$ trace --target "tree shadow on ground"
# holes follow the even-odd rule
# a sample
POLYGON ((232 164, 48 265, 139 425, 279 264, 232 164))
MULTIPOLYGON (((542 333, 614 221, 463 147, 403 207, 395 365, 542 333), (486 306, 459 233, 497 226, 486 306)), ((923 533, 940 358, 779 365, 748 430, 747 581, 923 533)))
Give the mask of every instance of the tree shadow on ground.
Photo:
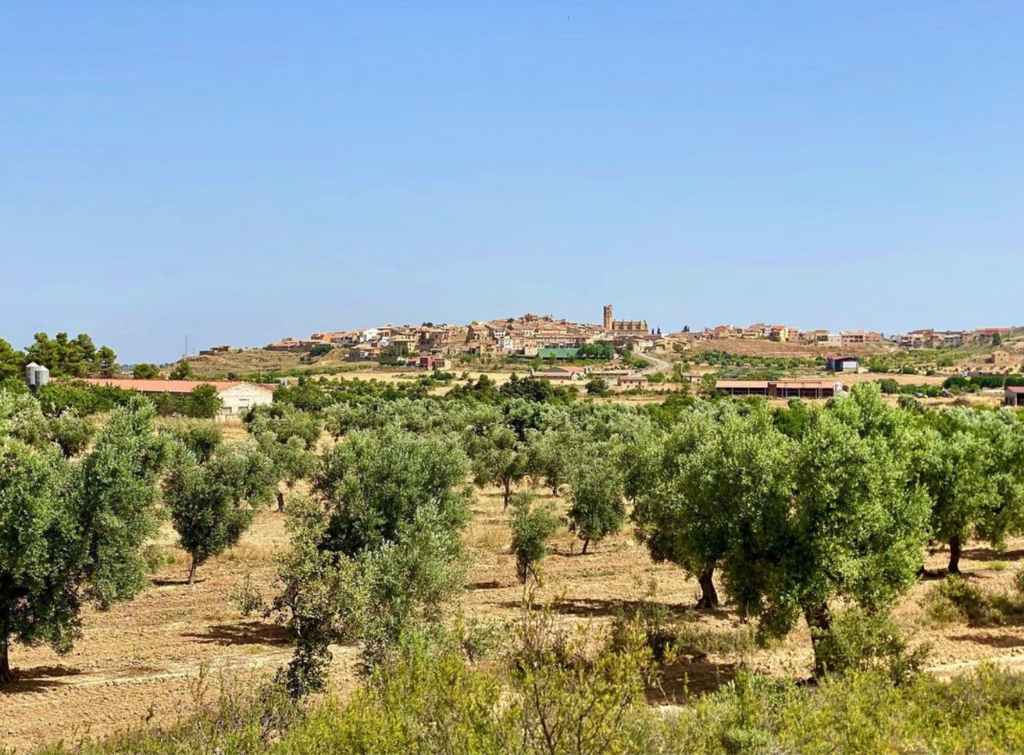
POLYGON ((919 574, 919 580, 923 582, 937 581, 941 581, 952 576, 961 578, 965 580, 985 580, 990 578, 988 576, 979 574, 971 571, 963 571, 953 574, 950 573, 947 568, 939 568, 937 569, 923 569, 919 574))
MULTIPOLYGON (((83 673, 80 669, 63 666, 39 666, 21 669, 16 666, 13 668, 14 680, 6 685, 0 685, 0 698, 9 694, 42 693, 65 685, 62 677, 76 676, 83 673)), ((15 663, 14 658, 11 665, 15 663)))
POLYGON ((465 585, 465 589, 470 590, 486 590, 503 589, 507 587, 517 586, 512 583, 506 584, 498 580, 487 580, 485 581, 478 581, 469 583, 465 585))
POLYGON ((1001 649, 1008 649, 1020 647, 1024 647, 1024 639, 1017 637, 986 634, 987 635, 967 634, 950 637, 953 641, 964 642, 969 642, 973 643, 1001 649))
POLYGON ((236 624, 226 624, 212 625, 203 633, 183 633, 181 637, 192 639, 204 644, 215 644, 227 646, 236 645, 260 645, 283 646, 291 643, 291 638, 286 628, 280 625, 255 621, 236 624))
POLYGON ((662 668, 658 683, 647 689, 646 696, 648 703, 656 705, 686 704, 696 696, 712 693, 735 679, 738 666, 734 663, 717 663, 709 661, 702 654, 695 657, 685 657, 673 664, 662 668))
POLYGON ((973 548, 971 549, 965 549, 962 553, 962 559, 982 562, 1001 561, 1016 561, 1024 559, 1024 549, 1001 551, 990 548, 973 548))
POLYGON ((587 558, 599 555, 601 554, 593 549, 589 549, 587 553, 582 553, 582 543, 576 543, 566 548, 561 548, 557 546, 551 546, 548 552, 548 557, 559 558, 576 558, 585 557, 587 558))
MULTIPOLYGON (((549 607, 552 612, 563 615, 590 618, 599 617, 613 617, 621 614, 632 615, 655 606, 665 611, 668 618, 698 618, 703 616, 721 618, 727 618, 732 616, 731 612, 725 609, 698 610, 691 605, 652 603, 641 600, 625 600, 586 598, 560 599, 546 605, 534 605, 535 608, 549 607)), ((505 601, 497 605, 506 608, 520 608, 522 604, 518 601, 505 601)))
MULTIPOLYGON (((185 586, 189 585, 187 578, 176 579, 168 578, 154 578, 150 580, 152 585, 158 587, 181 586, 185 586)), ((206 582, 205 578, 197 578, 193 580, 193 585, 198 585, 206 582)))

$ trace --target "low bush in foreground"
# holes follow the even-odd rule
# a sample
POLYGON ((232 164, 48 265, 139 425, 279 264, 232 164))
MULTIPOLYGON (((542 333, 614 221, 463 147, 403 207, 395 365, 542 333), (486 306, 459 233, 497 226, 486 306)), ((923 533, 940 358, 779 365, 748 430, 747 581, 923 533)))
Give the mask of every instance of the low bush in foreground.
POLYGON ((1024 585, 1019 577, 1015 581, 1015 592, 989 593, 960 576, 950 576, 937 584, 928 592, 923 601, 926 616, 937 625, 943 625, 962 622, 974 627, 984 627, 999 626, 1024 619, 1024 585))
POLYGON ((517 668, 471 666, 456 649, 433 653, 427 646, 412 644, 388 665, 379 667, 365 685, 345 702, 330 696, 303 708, 273 688, 227 694, 217 706, 169 730, 128 734, 103 742, 49 748, 46 753, 304 753, 635 753, 1024 752, 1024 676, 986 667, 947 683, 921 673, 896 686, 886 671, 852 671, 811 686, 741 673, 718 690, 684 707, 656 708, 645 703, 645 653, 635 649, 605 654, 587 663, 538 648, 517 668))

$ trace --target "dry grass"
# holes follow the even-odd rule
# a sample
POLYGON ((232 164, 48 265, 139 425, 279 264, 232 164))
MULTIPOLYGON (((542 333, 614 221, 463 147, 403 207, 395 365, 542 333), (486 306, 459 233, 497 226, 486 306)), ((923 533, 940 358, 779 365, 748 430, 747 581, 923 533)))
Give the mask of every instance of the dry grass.
MULTIPOLYGON (((274 556, 287 546, 284 515, 265 510, 235 549, 201 566, 195 587, 183 585, 188 559, 175 544, 174 532, 165 525, 156 543, 171 558, 153 576, 152 585, 135 600, 106 612, 86 611, 82 638, 69 656, 62 657, 45 648, 14 647, 12 659, 22 678, 3 696, 0 741, 19 748, 67 736, 72 732, 101 735, 148 720, 167 721, 190 711, 189 686, 205 666, 231 674, 267 675, 290 657, 290 642, 280 627, 240 614, 231 597, 247 575, 264 598, 274 594, 274 556)), ((771 675, 806 676, 811 660, 809 633, 802 626, 775 647, 760 648, 751 641, 751 631, 730 606, 711 613, 693 610, 699 587, 674 565, 653 563, 629 530, 596 544, 582 557, 578 539, 562 527, 554 536, 550 553, 541 565, 543 581, 533 598, 549 605, 559 623, 597 637, 624 611, 658 609, 698 653, 674 670, 671 682, 692 692, 720 684, 723 671, 741 663, 771 675)), ((496 489, 478 491, 465 540, 473 556, 460 609, 469 618, 504 623, 518 619, 523 593, 509 548, 508 514, 496 489)), ((986 659, 1009 665, 1024 660, 1024 626, 1018 623, 977 628, 955 618, 942 624, 928 619, 925 596, 935 583, 934 579, 917 584, 895 609, 896 620, 912 634, 914 644, 927 642, 933 647, 931 661, 936 670, 966 669, 986 659)), ((998 553, 974 543, 965 550, 962 567, 969 582, 990 595, 1008 591, 1024 562, 1023 538, 998 553)), ((334 685, 343 691, 358 682, 353 670, 356 648, 338 648, 333 673, 334 685)), ((929 556, 928 569, 940 570, 948 556, 940 550, 929 556)), ((564 513, 566 502, 537 492, 564 513)))

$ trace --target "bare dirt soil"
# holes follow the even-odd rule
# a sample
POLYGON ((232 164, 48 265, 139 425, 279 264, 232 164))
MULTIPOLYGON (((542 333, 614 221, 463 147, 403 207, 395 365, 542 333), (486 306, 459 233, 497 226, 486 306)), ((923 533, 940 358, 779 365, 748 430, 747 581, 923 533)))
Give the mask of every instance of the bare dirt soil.
POLYGON ((267 371, 289 370, 300 367, 302 353, 275 351, 260 349, 248 349, 248 350, 190 357, 188 361, 196 377, 209 379, 225 377, 229 373, 246 374, 267 371))
MULTIPOLYGON (((222 684, 247 684, 271 674, 291 656, 290 640, 282 628, 259 618, 244 618, 230 598, 247 575, 266 598, 273 594, 274 554, 286 546, 285 515, 266 510, 236 548, 200 568, 195 586, 184 585, 188 559, 174 544, 174 533, 165 529, 159 542, 175 560, 159 569, 138 599, 105 612, 87 611, 81 639, 67 657, 46 649, 14 646, 12 657, 18 680, 0 693, 0 745, 24 749, 59 740, 73 742, 152 722, 170 722, 213 698, 222 684)), ((533 596, 568 627, 579 627, 593 635, 623 610, 635 609, 656 583, 653 601, 663 607, 670 619, 728 639, 744 628, 732 608, 711 612, 693 610, 698 585, 672 564, 654 564, 628 531, 594 545, 585 557, 575 536, 563 528, 553 540, 552 552, 543 563, 543 583, 533 596)), ((496 490, 477 492, 472 521, 465 537, 472 559, 461 609, 467 617, 503 624, 519 618, 524 592, 515 577, 514 557, 509 553, 508 517, 496 490)), ((1024 664, 1024 625, 978 629, 959 623, 943 626, 929 625, 920 601, 937 583, 936 578, 920 582, 899 604, 895 614, 917 644, 931 643, 930 665, 937 674, 951 675, 989 658, 1006 665, 1024 664)), ((667 672, 666 698, 674 699, 714 688, 732 678, 739 663, 767 673, 806 677, 811 661, 809 635, 803 627, 769 650, 738 644, 736 650, 692 658, 667 672)), ((1024 565, 1024 539, 1011 541, 1006 552, 998 553, 978 544, 965 550, 962 568, 970 580, 988 591, 1009 589, 1017 569, 1024 565)), ((332 684, 342 695, 359 682, 355 670, 356 648, 336 648, 332 684)), ((927 568, 939 571, 945 564, 945 552, 931 554, 927 568)), ((564 510, 564 503, 549 496, 541 498, 564 510)))

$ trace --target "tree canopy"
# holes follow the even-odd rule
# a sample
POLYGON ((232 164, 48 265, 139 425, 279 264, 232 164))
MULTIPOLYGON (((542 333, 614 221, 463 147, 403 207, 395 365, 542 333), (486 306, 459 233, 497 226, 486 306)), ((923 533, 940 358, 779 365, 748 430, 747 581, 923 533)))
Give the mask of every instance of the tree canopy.
POLYGON ((192 557, 187 581, 192 584, 197 567, 236 544, 249 526, 258 508, 269 498, 275 478, 272 462, 254 442, 216 448, 207 460, 201 462, 189 449, 180 447, 164 483, 164 497, 182 546, 192 557))
POLYGON ((108 345, 97 348, 89 334, 81 333, 71 340, 67 333, 59 332, 52 340, 46 332, 35 333, 33 342, 25 349, 24 363, 33 362, 46 366, 54 377, 82 377, 93 375, 109 376, 117 370, 116 353, 108 345))
POLYGON ((166 444, 154 433, 152 406, 138 399, 113 413, 88 454, 76 459, 65 458, 44 427, 33 429, 30 425, 45 418, 23 404, 19 412, 10 412, 11 398, 0 392, 0 682, 11 680, 9 649, 12 638, 24 644, 48 643, 59 652, 68 652, 79 632, 81 607, 90 600, 101 607, 132 597, 144 584, 145 566, 140 547, 156 530, 157 475, 166 457, 166 444))

